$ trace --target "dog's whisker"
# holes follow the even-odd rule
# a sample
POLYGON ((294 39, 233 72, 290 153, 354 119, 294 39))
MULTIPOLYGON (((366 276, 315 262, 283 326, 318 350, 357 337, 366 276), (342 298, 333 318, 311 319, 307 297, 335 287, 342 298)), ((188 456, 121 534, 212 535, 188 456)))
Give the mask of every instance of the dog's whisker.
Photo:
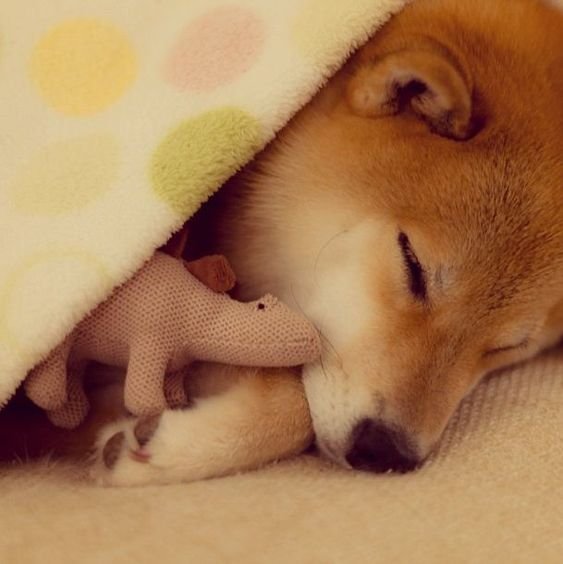
MULTIPOLYGON (((329 344, 330 353, 331 351, 337 359, 340 364, 342 361, 340 355, 333 344, 317 325, 313 322, 311 318, 308 316, 299 302, 294 291, 294 287, 292 283, 289 288, 292 299, 301 314, 313 324, 316 328, 323 344, 329 344)), ((321 364, 322 362, 322 356, 321 358, 321 364)))
POLYGON ((323 374, 327 380, 329 379, 329 375, 328 374, 325 366, 323 360, 322 356, 321 355, 320 362, 321 369, 323 373, 323 374))
MULTIPOLYGON (((329 345, 329 349, 337 358, 340 363, 341 359, 336 349, 326 335, 315 325, 319 334, 324 349, 327 344, 329 345)), ((290 292, 293 301, 296 305, 302 315, 310 321, 313 322, 306 314, 295 294, 294 287, 291 283, 290 288, 290 292)), ((322 354, 319 360, 322 372, 326 379, 328 380, 330 377, 325 365, 322 354)))
POLYGON ((313 281, 317 286, 317 273, 320 260, 321 256, 332 243, 339 237, 347 232, 349 230, 345 229, 331 236, 320 249, 315 259, 313 267, 313 281))

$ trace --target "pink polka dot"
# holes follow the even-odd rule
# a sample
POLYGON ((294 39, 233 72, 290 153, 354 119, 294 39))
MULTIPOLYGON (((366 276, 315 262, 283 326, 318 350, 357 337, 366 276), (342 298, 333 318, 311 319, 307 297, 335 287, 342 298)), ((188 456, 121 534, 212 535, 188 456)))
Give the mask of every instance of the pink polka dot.
POLYGON ((164 74, 166 80, 180 90, 209 91, 232 81, 251 68, 263 49, 265 34, 263 21, 250 10, 236 6, 224 6, 208 13, 191 22, 180 35, 165 63, 164 74))

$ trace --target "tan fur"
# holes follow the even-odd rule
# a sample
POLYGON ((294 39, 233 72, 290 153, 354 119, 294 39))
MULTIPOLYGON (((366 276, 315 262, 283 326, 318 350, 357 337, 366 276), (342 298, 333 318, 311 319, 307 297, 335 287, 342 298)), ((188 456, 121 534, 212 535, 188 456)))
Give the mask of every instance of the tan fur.
MULTIPOLYGON (((194 222, 192 236, 229 257, 240 283, 240 298, 251 299, 270 291, 304 312, 318 325, 326 338, 322 362, 305 370, 305 388, 320 449, 344 465, 357 422, 372 417, 404 432, 419 460, 431 451, 460 400, 491 370, 531 357, 563 335, 563 77, 563 16, 556 10, 537 0, 417 0, 396 17, 343 68, 248 169, 232 181, 194 222), (427 301, 412 296, 397 239, 399 231, 406 233, 427 276, 427 301)), ((195 395, 214 396, 217 382, 224 394, 204 400, 205 409, 165 413, 148 447, 152 458, 142 465, 127 454, 135 445, 127 444, 113 469, 97 466, 95 477, 103 483, 125 484, 197 479, 247 468, 300 451, 311 437, 311 423, 296 376, 282 370, 275 376, 213 366, 199 367, 195 395)), ((103 431, 104 440, 135 423, 127 420, 103 431)))

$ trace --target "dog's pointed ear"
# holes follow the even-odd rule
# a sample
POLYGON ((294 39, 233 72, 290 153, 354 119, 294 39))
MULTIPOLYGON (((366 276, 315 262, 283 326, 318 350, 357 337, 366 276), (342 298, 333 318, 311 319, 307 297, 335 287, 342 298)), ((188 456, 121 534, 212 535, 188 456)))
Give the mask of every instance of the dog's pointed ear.
POLYGON ((463 71, 460 65, 440 49, 406 49, 400 50, 361 64, 348 84, 347 100, 352 111, 358 115, 368 117, 378 117, 396 114, 406 110, 410 107, 412 111, 428 123, 433 132, 446 137, 462 140, 472 136, 472 87, 470 79, 463 71))

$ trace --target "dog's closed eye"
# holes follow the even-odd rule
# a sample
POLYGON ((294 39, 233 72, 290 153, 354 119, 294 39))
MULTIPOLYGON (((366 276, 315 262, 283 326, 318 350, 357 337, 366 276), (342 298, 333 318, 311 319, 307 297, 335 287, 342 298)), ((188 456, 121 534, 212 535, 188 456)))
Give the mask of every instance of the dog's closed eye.
POLYGON ((526 338, 521 341, 513 345, 508 345, 504 346, 496 347, 486 350, 483 354, 484 357, 490 357, 498 354, 517 351, 518 350, 524 349, 528 347, 530 343, 530 338, 526 338))
POLYGON ((408 237, 404 232, 399 232, 398 241, 409 278, 409 288, 413 296, 417 299, 423 301, 427 299, 427 295, 426 274, 421 264, 413 250, 408 237))

